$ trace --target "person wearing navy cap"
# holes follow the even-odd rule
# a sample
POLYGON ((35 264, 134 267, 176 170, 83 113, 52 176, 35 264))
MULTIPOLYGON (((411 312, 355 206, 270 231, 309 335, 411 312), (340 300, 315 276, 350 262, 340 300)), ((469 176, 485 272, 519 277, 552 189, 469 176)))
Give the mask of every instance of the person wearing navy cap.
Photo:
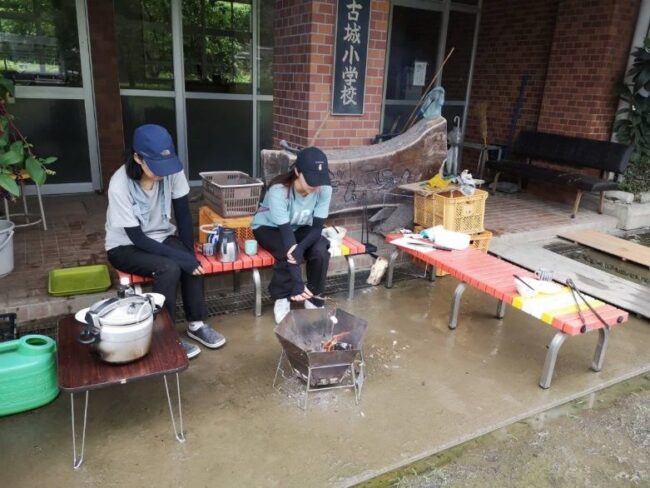
MULTIPOLYGON (((192 223, 188 197, 189 187, 171 137, 166 129, 158 125, 149 124, 138 127, 134 132, 132 151, 126 163, 118 169, 112 177, 109 184, 105 247, 109 261, 117 270, 153 278, 153 291, 165 295, 165 305, 173 321, 176 316, 176 292, 180 281, 185 314, 188 322, 187 335, 207 347, 215 349, 225 345, 226 338, 203 321, 207 318, 207 309, 204 298, 203 269, 195 257, 192 223), (172 208, 177 227, 171 222, 172 208)), ((199 346, 181 341, 189 359, 201 353, 199 346)))
POLYGON ((305 308, 319 308, 323 306, 322 298, 329 261, 329 241, 321 235, 324 223, 328 215, 332 192, 327 156, 317 147, 308 147, 298 153, 294 164, 290 171, 273 178, 251 225, 255 237, 261 246, 272 254, 276 260, 269 288, 270 295, 274 302, 274 314, 276 323, 280 322, 290 310, 291 302, 304 302, 305 308), (307 283, 303 283, 300 266, 304 260, 306 264, 307 283))

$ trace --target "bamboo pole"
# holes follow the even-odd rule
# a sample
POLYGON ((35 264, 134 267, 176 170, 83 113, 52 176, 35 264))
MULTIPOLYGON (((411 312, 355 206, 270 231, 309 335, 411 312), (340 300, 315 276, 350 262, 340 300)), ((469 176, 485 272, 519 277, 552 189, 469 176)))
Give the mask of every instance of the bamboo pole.
POLYGON ((409 129, 415 121, 417 111, 426 96, 427 96, 433 85, 439 76, 446 63, 454 51, 456 47, 452 47, 450 51, 442 63, 440 67, 436 73, 427 87, 423 94, 418 101, 415 107, 411 113, 402 131, 402 133, 409 129))

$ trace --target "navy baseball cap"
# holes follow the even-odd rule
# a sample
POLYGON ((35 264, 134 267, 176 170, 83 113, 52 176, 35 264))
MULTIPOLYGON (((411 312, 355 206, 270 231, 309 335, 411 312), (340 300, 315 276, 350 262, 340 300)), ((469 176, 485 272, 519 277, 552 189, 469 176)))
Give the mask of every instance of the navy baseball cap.
POLYGON ((295 166, 299 173, 303 174, 305 180, 308 185, 312 187, 327 186, 331 186, 328 168, 328 161, 327 157, 323 151, 315 147, 309 147, 300 151, 297 155, 295 166))
POLYGON ((154 124, 147 124, 139 127, 134 131, 133 140, 133 150, 142 157, 151 171, 156 175, 162 177, 177 173, 183 170, 183 166, 176 153, 172 138, 168 131, 164 127, 154 124))

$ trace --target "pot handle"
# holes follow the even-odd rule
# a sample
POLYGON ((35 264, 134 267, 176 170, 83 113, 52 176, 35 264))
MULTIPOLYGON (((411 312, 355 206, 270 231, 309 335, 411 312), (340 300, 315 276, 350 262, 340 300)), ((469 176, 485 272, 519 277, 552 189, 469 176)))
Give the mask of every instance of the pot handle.
POLYGON ((0 245, 0 251, 10 242, 14 234, 14 233, 13 229, 8 235, 4 242, 1 244, 0 245))

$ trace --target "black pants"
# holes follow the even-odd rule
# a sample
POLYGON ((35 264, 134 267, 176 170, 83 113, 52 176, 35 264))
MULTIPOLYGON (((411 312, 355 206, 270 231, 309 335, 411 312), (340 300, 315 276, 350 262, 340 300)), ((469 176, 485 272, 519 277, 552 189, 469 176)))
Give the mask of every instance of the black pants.
MULTIPOLYGON (((152 277, 154 281, 152 290, 165 296, 165 305, 174 321, 175 319, 177 286, 180 281, 185 314, 188 321, 199 321, 207 319, 207 309, 204 298, 204 283, 203 276, 196 276, 182 271, 178 264, 170 258, 149 253, 131 245, 110 249, 107 254, 109 262, 118 270, 142 276, 152 277)), ((170 236, 163 243, 174 248, 187 250, 181 241, 175 236, 170 236)))
MULTIPOLYGON (((256 239, 262 247, 271 253, 275 259, 274 271, 269 287, 270 296, 273 300, 288 298, 292 295, 293 281, 288 267, 293 265, 288 263, 280 232, 278 228, 267 226, 262 226, 253 231, 256 239)), ((314 295, 323 295, 329 260, 329 242, 323 235, 314 244, 305 250, 303 259, 306 263, 307 287, 314 295)), ((299 228, 294 232, 297 243, 301 242, 309 232, 312 227, 304 226, 299 228)), ((320 306, 322 301, 313 300, 314 304, 320 306)))

